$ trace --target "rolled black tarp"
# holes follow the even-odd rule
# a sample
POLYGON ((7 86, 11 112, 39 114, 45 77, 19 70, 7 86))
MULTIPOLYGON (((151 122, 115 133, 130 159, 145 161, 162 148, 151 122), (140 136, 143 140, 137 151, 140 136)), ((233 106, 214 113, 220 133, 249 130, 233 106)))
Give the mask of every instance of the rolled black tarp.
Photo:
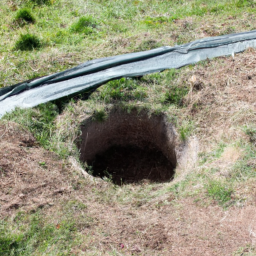
POLYGON ((40 104, 83 92, 90 91, 111 80, 126 77, 133 77, 142 76, 146 74, 157 72, 172 68, 178 68, 204 60, 208 58, 231 55, 241 52, 250 47, 256 48, 256 30, 252 31, 239 33, 215 37, 205 38, 186 44, 173 47, 166 46, 147 51, 127 54, 116 56, 98 59, 86 62, 74 68, 30 81, 28 81, 0 89, 0 118, 6 113, 12 111, 17 107, 24 108, 34 107, 40 104))

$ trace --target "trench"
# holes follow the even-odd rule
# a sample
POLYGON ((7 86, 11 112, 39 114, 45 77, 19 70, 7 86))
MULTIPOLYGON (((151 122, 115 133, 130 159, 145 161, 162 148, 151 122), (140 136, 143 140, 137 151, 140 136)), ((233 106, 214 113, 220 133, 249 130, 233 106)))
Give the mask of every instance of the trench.
POLYGON ((129 113, 125 110, 115 108, 110 111, 107 119, 102 122, 96 121, 91 117, 87 119, 82 123, 81 128, 82 134, 78 140, 77 145, 80 151, 80 160, 87 165, 87 172, 96 177, 107 178, 115 184, 119 185, 131 183, 139 183, 147 180, 150 182, 164 182, 171 181, 174 176, 177 163, 175 148, 175 132, 172 124, 168 123, 165 114, 156 115, 152 114, 150 116, 146 110, 139 111, 135 109, 129 113))

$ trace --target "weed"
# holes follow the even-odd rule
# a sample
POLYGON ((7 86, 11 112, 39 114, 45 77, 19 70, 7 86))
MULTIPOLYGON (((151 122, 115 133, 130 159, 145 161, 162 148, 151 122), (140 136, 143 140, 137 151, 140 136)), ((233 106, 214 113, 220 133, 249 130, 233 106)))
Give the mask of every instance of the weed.
POLYGON ((172 86, 164 95, 164 96, 161 100, 162 103, 165 104, 173 104, 178 106, 182 106, 183 104, 183 98, 185 97, 189 90, 188 87, 184 86, 185 87, 176 86, 172 86))
POLYGON ((115 21, 112 25, 111 23, 111 27, 113 32, 120 33, 128 31, 128 27, 127 29, 125 22, 124 24, 116 23, 115 21))
POLYGON ((233 192, 233 189, 228 185, 222 182, 214 180, 210 180, 206 186, 206 188, 208 195, 218 202, 220 205, 224 205, 226 203, 231 200, 231 196, 233 192))
POLYGON ((111 182, 113 182, 113 178, 112 175, 107 171, 109 170, 104 170, 103 174, 104 174, 103 180, 109 182, 113 183, 111 182))
POLYGON ((256 142, 256 128, 252 126, 245 126, 244 125, 243 130, 248 137, 249 135, 250 142, 255 144, 256 142))
POLYGON ((25 25, 27 23, 35 23, 36 19, 35 18, 31 13, 29 9, 25 8, 21 8, 23 9, 18 10, 17 14, 16 14, 14 22, 15 22, 21 26, 25 25))
POLYGON ((39 162, 39 166, 41 166, 41 167, 46 169, 47 167, 46 162, 39 162))
POLYGON ((202 16, 208 12, 208 8, 205 6, 200 6, 199 4, 195 3, 196 4, 192 4, 192 9, 190 13, 190 15, 193 15, 202 16))
POLYGON ((73 24, 70 29, 73 32, 78 33, 82 33, 88 35, 94 32, 95 27, 96 29, 97 23, 93 17, 91 16, 82 16, 84 17, 80 17, 78 21, 73 24))
POLYGON ((43 45, 42 44, 39 38, 37 36, 27 33, 29 34, 22 34, 18 40, 15 44, 15 50, 28 51, 38 48, 39 48, 43 45))
POLYGON ((190 135, 191 135, 194 128, 194 126, 192 122, 188 121, 184 121, 180 127, 179 128, 180 137, 182 141, 186 141, 190 135))
POLYGON ((227 145, 224 143, 220 143, 216 149, 217 150, 213 151, 211 155, 215 158, 220 158, 223 153, 225 148, 227 145))
POLYGON ((107 118, 107 114, 105 110, 103 109, 97 109, 93 112, 92 119, 93 120, 98 122, 102 122, 106 120, 107 118))
MULTIPOLYGON (((188 187, 193 183, 194 179, 197 178, 197 181, 199 177, 195 177, 195 175, 191 174, 187 174, 185 178, 178 182, 174 184, 167 188, 168 192, 172 192, 172 193, 175 197, 179 197, 179 196, 187 194, 186 189, 188 187)), ((198 193, 195 191, 191 191, 188 193, 198 193)), ((198 176, 197 174, 196 176, 198 176)))
POLYGON ((93 172, 93 166, 89 165, 86 167, 86 170, 89 175, 93 175, 94 170, 93 172))
POLYGON ((250 244, 248 244, 244 247, 240 247, 231 255, 236 256, 251 256, 255 255, 256 247, 255 249, 254 245, 250 244))

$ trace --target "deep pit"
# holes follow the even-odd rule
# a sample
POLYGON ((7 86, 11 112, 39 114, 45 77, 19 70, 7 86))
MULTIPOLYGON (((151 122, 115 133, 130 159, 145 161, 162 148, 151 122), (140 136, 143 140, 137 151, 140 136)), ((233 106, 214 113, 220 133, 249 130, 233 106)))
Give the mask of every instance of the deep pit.
POLYGON ((128 113, 127 110, 115 109, 111 110, 106 120, 102 122, 96 121, 91 117, 85 120, 81 126, 82 134, 77 143, 80 150, 80 160, 87 163, 87 171, 92 175, 96 177, 106 177, 111 179, 114 183, 118 185, 130 183, 138 183, 145 180, 152 182, 164 182, 172 180, 175 173, 177 162, 175 150, 175 132, 172 125, 168 123, 164 114, 158 115, 150 114, 145 110, 140 111, 134 110, 128 113))

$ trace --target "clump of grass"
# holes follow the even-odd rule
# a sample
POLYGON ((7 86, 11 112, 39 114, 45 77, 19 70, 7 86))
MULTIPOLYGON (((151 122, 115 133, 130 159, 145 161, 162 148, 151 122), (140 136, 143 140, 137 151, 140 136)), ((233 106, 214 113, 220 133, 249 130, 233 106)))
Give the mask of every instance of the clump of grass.
POLYGON ((107 118, 107 114, 105 110, 106 109, 96 109, 93 113, 92 118, 94 121, 101 122, 105 121, 107 118))
POLYGON ((128 101, 131 100, 141 100, 147 97, 147 93, 145 88, 139 85, 137 81, 134 79, 130 79, 122 78, 122 79, 111 81, 99 90, 100 92, 100 99, 104 99, 105 103, 109 103, 116 100, 128 101))
POLYGON ((244 127, 243 128, 243 129, 246 135, 248 136, 251 143, 256 144, 256 128, 251 126, 246 126, 244 127))
POLYGON ((43 45, 42 44, 39 38, 35 35, 30 34, 28 33, 29 34, 24 34, 20 35, 20 37, 15 44, 15 50, 28 51, 38 48, 39 48, 43 45))
POLYGON ((215 6, 209 9, 211 10, 208 10, 212 13, 219 13, 225 9, 225 5, 217 5, 219 6, 215 6))
POLYGON ((42 104, 32 109, 17 109, 17 110, 7 114, 2 119, 12 120, 22 125, 22 126, 30 131, 41 145, 47 148, 50 144, 51 135, 55 129, 55 125, 54 121, 56 117, 59 113, 58 108, 55 104, 51 103, 45 103, 47 104, 42 104))
POLYGON ((224 205, 229 201, 231 200, 231 196, 233 192, 233 189, 229 186, 219 181, 214 180, 210 180, 208 184, 207 183, 206 188, 208 195, 218 202, 220 205, 224 205))
POLYGON ((80 17, 78 21, 73 24, 70 29, 71 29, 72 32, 79 33, 83 33, 87 35, 93 33, 93 32, 97 25, 97 23, 93 17, 91 16, 82 16, 84 17, 80 17))
POLYGON ((31 24, 35 23, 36 19, 35 18, 31 13, 29 9, 25 8, 23 8, 19 10, 18 11, 15 17, 14 22, 20 25, 21 26, 25 25, 27 23, 33 23, 31 24))
POLYGON ((238 8, 247 7, 255 7, 256 3, 255 4, 254 0, 238 0, 236 4, 236 5, 238 8))
POLYGON ((184 121, 180 127, 179 128, 180 137, 182 141, 186 141, 188 138, 192 133, 194 129, 194 126, 192 122, 188 121, 184 121))
POLYGON ((173 104, 178 106, 182 106, 183 104, 183 99, 187 94, 189 90, 187 86, 171 86, 171 88, 166 92, 161 100, 162 103, 165 104, 173 104))

